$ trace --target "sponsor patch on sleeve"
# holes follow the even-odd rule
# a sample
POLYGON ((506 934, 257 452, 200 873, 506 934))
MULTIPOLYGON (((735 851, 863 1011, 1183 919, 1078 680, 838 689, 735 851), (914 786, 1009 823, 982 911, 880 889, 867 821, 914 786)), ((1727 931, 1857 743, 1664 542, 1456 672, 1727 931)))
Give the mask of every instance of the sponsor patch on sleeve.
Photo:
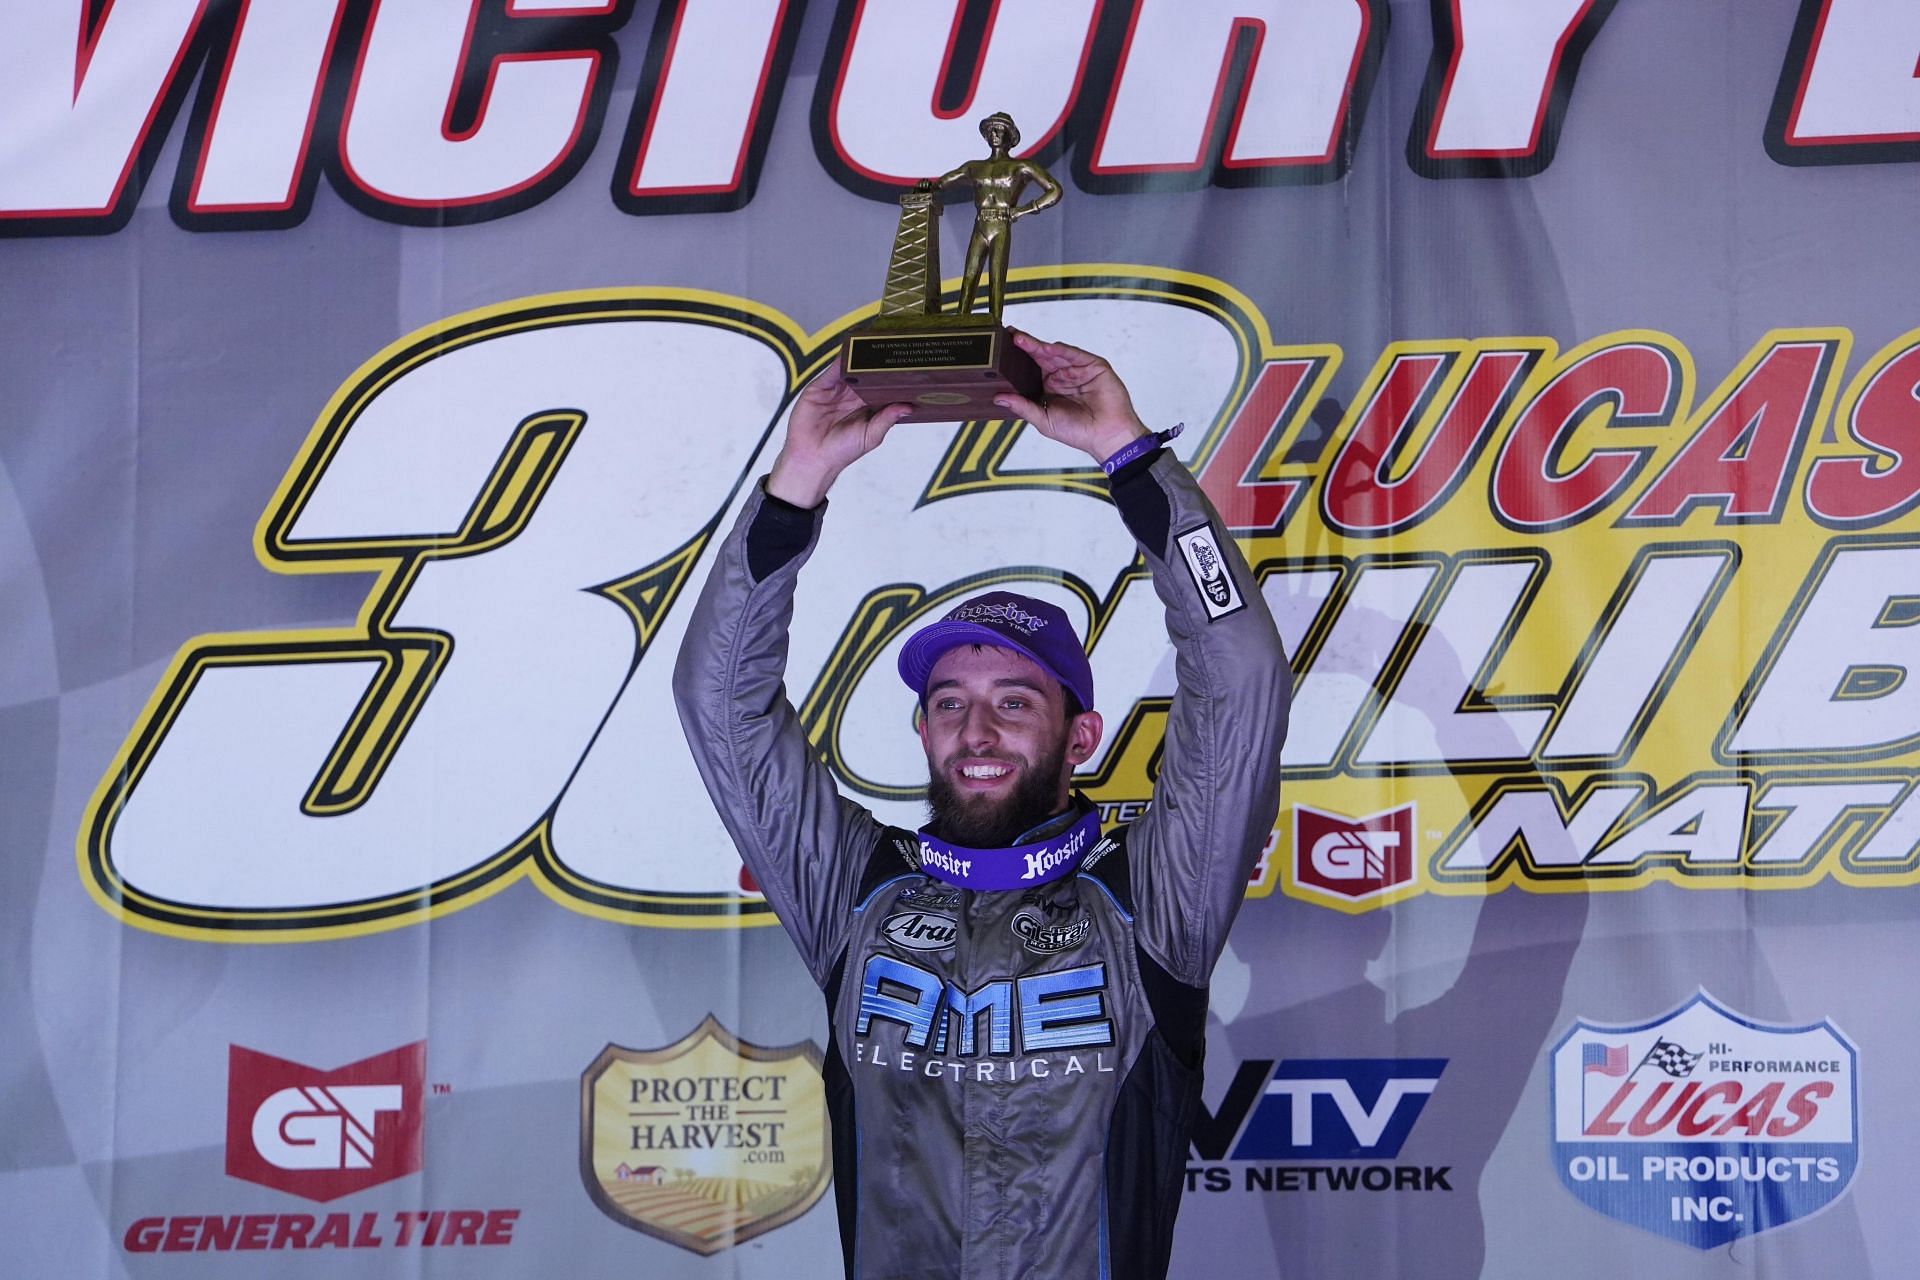
POLYGON ((1211 525, 1203 524, 1177 535, 1176 542, 1195 584, 1210 621, 1235 613, 1245 607, 1245 602, 1224 560, 1211 525))

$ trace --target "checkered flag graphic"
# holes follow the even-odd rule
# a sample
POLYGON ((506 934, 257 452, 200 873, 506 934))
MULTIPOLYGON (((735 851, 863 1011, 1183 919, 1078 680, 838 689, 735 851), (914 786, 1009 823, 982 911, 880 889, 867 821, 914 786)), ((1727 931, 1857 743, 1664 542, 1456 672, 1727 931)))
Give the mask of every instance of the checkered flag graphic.
POLYGON ((1642 1066, 1651 1064, 1671 1076, 1684 1079, 1691 1073, 1702 1054, 1691 1053, 1678 1044, 1660 1039, 1643 1059, 1642 1066))

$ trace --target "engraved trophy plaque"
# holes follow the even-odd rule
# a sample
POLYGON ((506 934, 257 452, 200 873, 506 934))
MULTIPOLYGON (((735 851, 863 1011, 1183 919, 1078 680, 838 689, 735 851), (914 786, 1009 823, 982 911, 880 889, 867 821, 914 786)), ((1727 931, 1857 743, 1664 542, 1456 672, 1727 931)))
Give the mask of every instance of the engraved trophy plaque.
POLYGON ((969 162, 900 196, 901 213, 878 316, 848 335, 842 354, 845 382, 870 406, 910 402, 915 408, 902 421, 955 421, 1008 416, 992 399, 1009 391, 1037 398, 1042 376, 1034 360, 1016 346, 1001 321, 1011 222, 1058 202, 1061 186, 1037 163, 1008 154, 1020 142, 1018 129, 1006 113, 997 113, 979 122, 991 155, 969 162), (939 256, 939 190, 959 183, 972 186, 976 216, 962 275, 957 311, 941 311, 939 256), (1039 196, 1023 206, 1018 199, 1029 182, 1041 188, 1039 196), (987 287, 986 313, 973 311, 981 282, 987 287))

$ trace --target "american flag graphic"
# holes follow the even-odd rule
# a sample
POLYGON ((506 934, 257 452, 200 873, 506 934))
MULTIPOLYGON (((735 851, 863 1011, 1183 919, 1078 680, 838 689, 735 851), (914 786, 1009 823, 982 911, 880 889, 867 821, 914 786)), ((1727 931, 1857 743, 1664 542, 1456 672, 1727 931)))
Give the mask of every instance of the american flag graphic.
POLYGON ((1582 1060, 1583 1074, 1598 1073, 1609 1076, 1622 1076, 1628 1073, 1628 1046, 1624 1044, 1618 1045, 1609 1045, 1598 1042, 1586 1042, 1582 1048, 1582 1060))

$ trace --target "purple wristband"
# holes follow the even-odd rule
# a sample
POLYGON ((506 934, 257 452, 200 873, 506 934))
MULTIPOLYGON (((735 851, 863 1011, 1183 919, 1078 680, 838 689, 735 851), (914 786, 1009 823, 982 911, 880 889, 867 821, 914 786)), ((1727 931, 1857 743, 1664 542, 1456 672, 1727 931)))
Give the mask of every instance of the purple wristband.
POLYGON ((1139 437, 1127 443, 1101 463, 1102 471, 1110 477, 1123 467, 1180 435, 1184 429, 1184 421, 1169 429, 1139 437))

